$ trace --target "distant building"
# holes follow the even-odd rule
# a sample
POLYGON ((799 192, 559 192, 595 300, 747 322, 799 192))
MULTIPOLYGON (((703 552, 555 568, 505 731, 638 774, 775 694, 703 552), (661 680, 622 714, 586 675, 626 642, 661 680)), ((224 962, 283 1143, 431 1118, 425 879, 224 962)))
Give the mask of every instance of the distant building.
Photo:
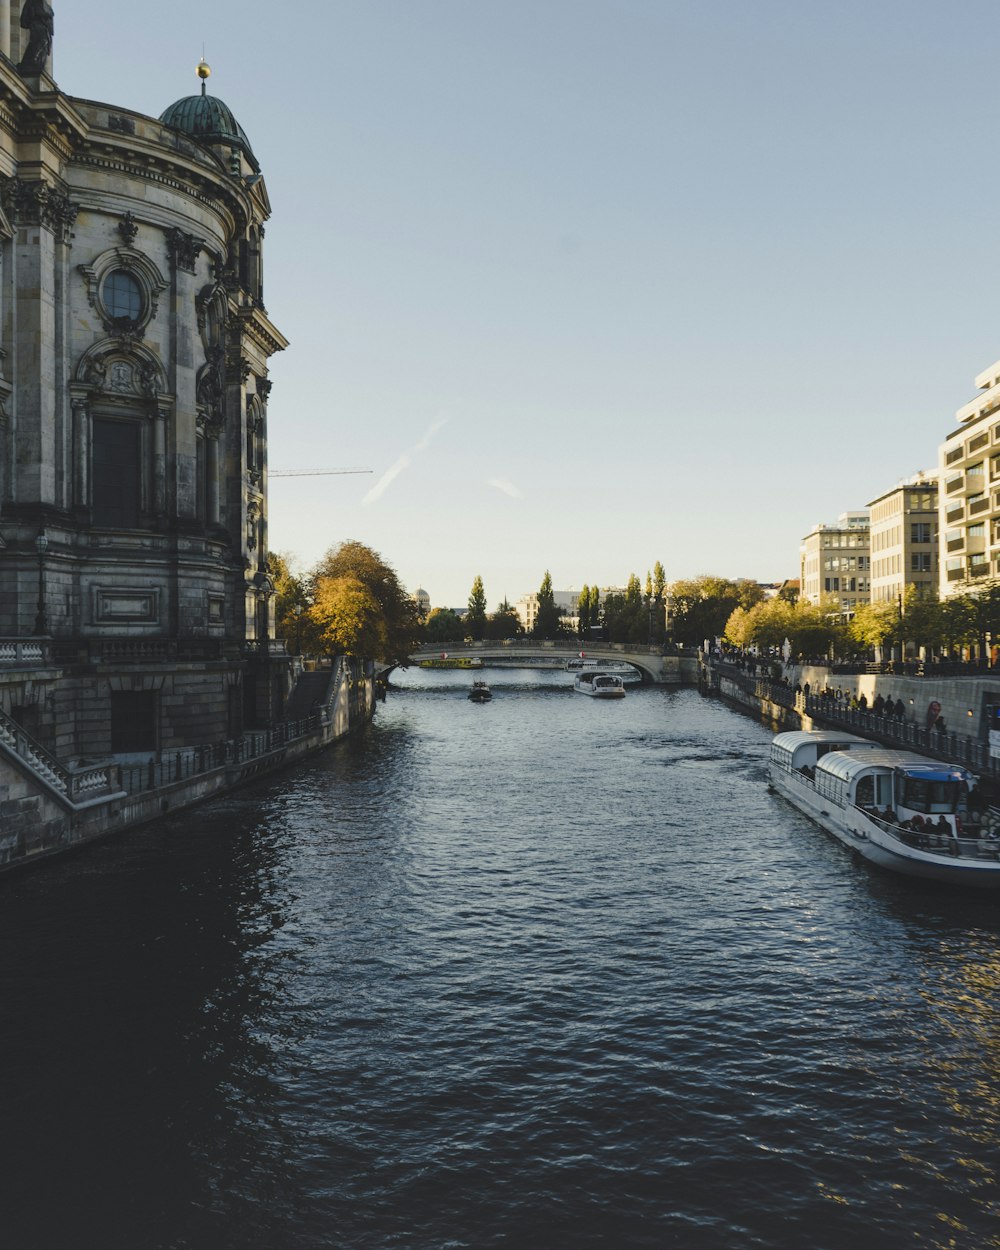
POLYGON ((938 485, 936 472, 930 471, 900 483, 870 503, 871 602, 900 602, 907 588, 912 585, 923 598, 937 589, 939 573, 938 485))
POLYGON ((869 509, 842 513, 835 525, 818 524, 802 540, 800 548, 800 579, 802 600, 816 604, 822 601, 832 603, 844 621, 851 619, 859 605, 870 601, 870 582, 869 509))
MULTIPOLYGON (((567 591, 553 591, 554 601, 566 628, 575 632, 579 626, 578 604, 579 592, 571 590, 567 591)), ((534 627, 537 616, 538 604, 537 592, 520 597, 513 606, 526 633, 530 633, 534 627)))
POLYGON ((429 615, 431 608, 431 601, 428 592, 422 588, 418 588, 413 592, 412 599, 415 604, 420 615, 425 618, 429 615))
POLYGON ((1000 361, 996 361, 974 379, 981 394, 960 408, 955 415, 960 427, 949 435, 939 450, 939 532, 943 536, 939 575, 939 589, 942 598, 954 593, 964 583, 988 576, 1000 576, 1000 361))

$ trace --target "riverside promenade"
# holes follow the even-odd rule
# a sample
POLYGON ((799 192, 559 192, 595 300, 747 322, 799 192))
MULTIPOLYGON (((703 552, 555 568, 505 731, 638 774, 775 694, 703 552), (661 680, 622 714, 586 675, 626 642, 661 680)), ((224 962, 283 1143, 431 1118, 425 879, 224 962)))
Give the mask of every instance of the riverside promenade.
POLYGON ((785 666, 778 680, 765 671, 752 674, 742 667, 716 657, 703 658, 698 685, 704 695, 714 695, 755 714, 777 729, 840 727, 884 744, 961 765, 1000 786, 1000 758, 991 753, 990 730, 1000 711, 1000 671, 931 673, 925 676, 882 672, 844 673, 822 665, 785 666), (884 701, 903 704, 903 716, 877 715, 870 709, 880 694, 884 701), (946 732, 938 732, 930 726, 939 713, 947 723, 946 732), (936 704, 937 711, 928 724, 930 709, 936 704), (856 705, 863 695, 867 707, 856 705))

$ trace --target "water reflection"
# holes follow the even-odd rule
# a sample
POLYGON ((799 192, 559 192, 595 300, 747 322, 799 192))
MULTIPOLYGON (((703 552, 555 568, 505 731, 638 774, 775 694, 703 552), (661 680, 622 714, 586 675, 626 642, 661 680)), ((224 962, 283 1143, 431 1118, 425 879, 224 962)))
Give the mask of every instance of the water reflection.
POLYGON ((0 881, 0 1051, 9 1080, 1 1096, 6 1240, 18 1250, 100 1245, 103 1250, 437 1246, 729 1248, 895 1244, 987 1246, 995 1228, 997 928, 993 901, 957 898, 877 874, 765 790, 766 732, 689 691, 634 691, 616 705, 581 698, 560 682, 505 674, 485 708, 465 699, 465 675, 406 675, 367 734, 268 783, 35 873, 0 881))

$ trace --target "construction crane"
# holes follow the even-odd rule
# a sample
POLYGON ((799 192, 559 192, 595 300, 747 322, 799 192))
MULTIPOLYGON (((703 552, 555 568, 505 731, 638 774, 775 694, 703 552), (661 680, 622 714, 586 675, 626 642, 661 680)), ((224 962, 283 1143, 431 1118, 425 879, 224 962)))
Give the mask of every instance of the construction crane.
POLYGON ((339 468, 324 470, 274 470, 269 472, 269 478, 327 475, 360 474, 372 474, 374 469, 366 468, 339 468))

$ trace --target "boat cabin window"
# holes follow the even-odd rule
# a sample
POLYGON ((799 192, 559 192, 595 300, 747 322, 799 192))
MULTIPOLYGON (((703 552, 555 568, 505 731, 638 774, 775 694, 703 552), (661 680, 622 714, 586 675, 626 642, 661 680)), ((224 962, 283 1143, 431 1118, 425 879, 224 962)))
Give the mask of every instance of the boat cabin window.
POLYGON ((863 774, 858 780, 855 791, 855 802, 857 806, 869 808, 875 807, 884 808, 892 805, 892 791, 891 776, 888 772, 863 774))
POLYGON ((927 814, 934 813, 953 813, 958 810, 960 803, 964 798, 965 784, 959 781, 934 780, 910 776, 903 774, 901 778, 902 782, 901 805, 913 811, 927 814))

